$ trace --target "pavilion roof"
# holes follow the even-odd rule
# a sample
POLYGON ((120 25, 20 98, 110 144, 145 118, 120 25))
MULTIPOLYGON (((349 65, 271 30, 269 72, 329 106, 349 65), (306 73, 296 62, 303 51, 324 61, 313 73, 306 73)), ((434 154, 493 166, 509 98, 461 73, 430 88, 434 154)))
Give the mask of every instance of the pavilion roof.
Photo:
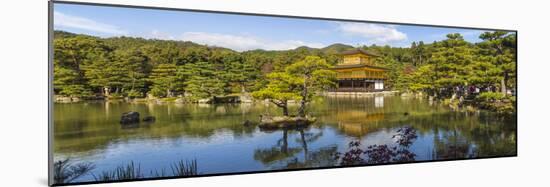
POLYGON ((339 64, 332 68, 333 69, 341 69, 354 68, 367 67, 377 69, 388 70, 387 68, 375 66, 364 64, 348 64, 350 65, 343 64, 339 64))

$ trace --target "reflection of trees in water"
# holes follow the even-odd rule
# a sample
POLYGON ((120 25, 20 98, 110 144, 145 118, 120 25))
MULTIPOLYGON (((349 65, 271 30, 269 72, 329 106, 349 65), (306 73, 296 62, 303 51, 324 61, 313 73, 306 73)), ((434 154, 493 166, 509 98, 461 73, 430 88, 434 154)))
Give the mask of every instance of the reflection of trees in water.
POLYGON ((244 107, 252 108, 250 113, 245 116, 242 112, 242 105, 210 105, 212 107, 202 108, 197 105, 158 104, 142 103, 135 104, 121 103, 112 103, 106 104, 99 102, 97 103, 87 103, 86 107, 82 103, 63 105, 56 105, 56 113, 67 114, 63 116, 55 116, 56 121, 55 126, 54 140, 56 143, 54 148, 56 153, 77 155, 75 154, 87 154, 91 151, 102 151, 108 149, 108 145, 115 140, 126 141, 142 137, 157 139, 161 138, 174 139, 183 137, 196 138, 208 138, 216 134, 221 130, 230 131, 234 137, 252 137, 255 130, 255 126, 244 126, 243 122, 247 120, 256 120, 259 114, 259 110, 266 108, 253 105, 244 107), (119 123, 121 113, 130 110, 138 112, 144 116, 155 116, 157 120, 153 123, 149 124, 138 124, 127 126, 121 126, 119 123), (109 104, 111 112, 109 116, 104 114, 104 106, 109 104), (223 110, 227 112, 223 114, 218 112, 223 110))
POLYGON ((295 140, 301 145, 297 147, 289 147, 288 139, 290 130, 282 130, 282 136, 273 147, 265 149, 256 149, 254 155, 254 159, 259 161, 268 166, 277 166, 284 169, 293 168, 324 167, 340 165, 352 165, 375 164, 385 163, 406 162, 414 161, 417 156, 408 149, 417 137, 415 128, 410 127, 403 127, 398 129, 395 135, 390 138, 394 139, 395 143, 391 145, 372 145, 362 148, 360 141, 352 141, 348 144, 349 148, 346 152, 340 154, 336 145, 319 148, 313 151, 309 149, 308 144, 312 143, 322 136, 322 132, 316 133, 309 133, 302 130, 297 130, 299 137, 295 140), (303 158, 299 158, 297 154, 303 152, 303 158))
MULTIPOLYGON (((54 153, 73 156, 98 153, 108 150, 111 143, 123 142, 139 138, 158 139, 196 138, 207 139, 222 131, 229 132, 236 138, 245 137, 255 137, 256 128, 252 125, 248 126, 242 125, 246 120, 255 121, 261 113, 279 111, 273 106, 258 103, 234 105, 232 104, 199 106, 187 104, 151 104, 139 103, 131 104, 123 102, 95 102, 91 103, 56 104, 55 109, 54 142, 55 140, 54 153), (121 127, 118 123, 121 113, 132 110, 145 115, 155 116, 158 120, 153 124, 130 129, 121 127)), ((319 118, 317 125, 335 127, 336 131, 348 137, 364 138, 367 134, 384 129, 398 128, 402 124, 408 124, 412 126, 420 133, 431 135, 435 130, 448 131, 457 130, 474 145, 476 155, 481 156, 515 155, 515 119, 510 120, 497 118, 492 114, 483 112, 474 114, 459 112, 450 112, 446 109, 438 105, 430 106, 424 101, 416 99, 405 99, 398 97, 384 97, 384 107, 375 108, 375 97, 356 98, 351 96, 345 98, 321 98, 313 103, 310 112, 319 118)))
POLYGON ((321 148, 316 151, 309 152, 307 158, 302 161, 301 161, 297 158, 288 161, 285 168, 290 168, 288 169, 297 168, 320 167, 322 167, 335 166, 337 163, 335 159, 334 159, 337 152, 337 147, 335 146, 328 146, 330 147, 325 147, 321 148))
POLYGON ((435 159, 449 159, 472 158, 496 156, 508 156, 516 154, 516 139, 515 130, 502 130, 494 125, 480 124, 466 133, 457 129, 441 132, 435 130, 434 137, 434 150, 431 156, 435 159))
POLYGON ((370 116, 374 115, 373 111, 345 110, 345 108, 341 112, 336 110, 336 115, 329 115, 323 119, 332 123, 327 123, 328 125, 337 124, 338 129, 343 133, 349 136, 360 138, 372 132, 380 131, 382 129, 394 128, 403 124, 408 124, 420 133, 428 135, 433 135, 434 141, 429 143, 424 141, 421 146, 429 147, 434 149, 426 151, 428 159, 444 159, 467 158, 516 155, 516 134, 515 118, 505 118, 496 116, 492 113, 486 112, 482 112, 474 114, 470 114, 466 112, 449 112, 446 110, 434 109, 426 111, 422 110, 412 110, 407 115, 396 113, 383 113, 384 118, 379 120, 373 120, 370 116))
POLYGON ((434 144, 433 159, 449 159, 466 158, 470 158, 475 157, 473 150, 472 143, 460 132, 455 129, 455 130, 445 132, 441 132, 434 134, 434 144))
POLYGON ((337 163, 334 158, 338 148, 335 146, 322 147, 312 152, 307 145, 316 141, 323 136, 322 131, 314 133, 312 132, 306 132, 304 129, 296 130, 283 129, 282 132, 282 138, 278 140, 276 144, 270 148, 262 149, 256 149, 254 152, 254 159, 259 161, 268 166, 284 168, 301 168, 314 167, 333 166, 337 163), (297 147, 289 147, 289 133, 293 132, 297 132, 299 136, 295 141, 300 145, 297 147), (298 153, 303 153, 303 159, 300 159, 298 153))
POLYGON ((507 156, 516 155, 516 135, 513 133, 502 132, 500 133, 493 133, 486 136, 482 139, 481 136, 474 136, 474 141, 477 142, 474 151, 476 156, 479 157, 502 156, 507 156))
POLYGON ((337 158, 341 157, 340 165, 351 165, 374 164, 388 163, 403 162, 410 162, 415 160, 415 154, 408 150, 410 146, 414 141, 417 138, 416 131, 413 127, 408 127, 403 127, 397 130, 397 133, 392 137, 397 145, 394 146, 385 144, 381 145, 370 145, 365 148, 367 149, 362 149, 360 141, 353 141, 349 143, 349 149, 343 155, 339 153, 337 158))
MULTIPOLYGON (((308 145, 321 137, 322 133, 313 133, 302 130, 297 130, 297 135, 296 142, 302 145, 295 147, 289 146, 288 140, 292 130, 282 130, 282 136, 273 147, 266 149, 259 149, 255 150, 254 159, 270 166, 278 166, 282 168, 295 168, 322 167, 340 165, 355 165, 411 162, 416 160, 417 155, 409 149, 418 137, 416 128, 411 126, 406 126, 398 129, 392 137, 394 143, 388 144, 362 146, 360 141, 353 141, 349 142, 347 152, 339 153, 336 146, 321 147, 314 151, 309 150, 308 145), (298 157, 297 153, 303 153, 303 158, 298 157)), ((460 130, 442 131, 435 130, 434 135, 434 149, 432 153, 432 159, 445 159, 468 158, 477 157, 483 148, 484 144, 475 144, 469 136, 462 134, 460 130)), ((501 133, 500 136, 490 136, 496 139, 510 136, 505 133, 501 133)), ((501 141, 497 141, 495 145, 507 145, 501 141)))
POLYGON ((272 147, 267 149, 256 149, 254 152, 254 159, 259 161, 266 165, 269 165, 274 163, 275 162, 283 160, 288 158, 301 151, 301 148, 295 147, 288 148, 288 130, 284 130, 282 131, 283 135, 282 138, 278 140, 276 144, 272 147))

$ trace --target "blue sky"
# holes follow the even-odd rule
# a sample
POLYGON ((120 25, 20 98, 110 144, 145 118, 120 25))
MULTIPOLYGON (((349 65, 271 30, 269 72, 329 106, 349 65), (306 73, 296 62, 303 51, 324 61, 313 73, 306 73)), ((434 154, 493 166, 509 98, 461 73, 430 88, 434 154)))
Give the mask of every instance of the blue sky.
POLYGON ((66 4, 54 4, 54 29, 103 37, 123 36, 190 41, 206 45, 226 47, 239 51, 243 51, 256 49, 279 50, 293 49, 300 46, 306 46, 320 48, 336 43, 341 43, 355 46, 376 44, 400 47, 407 47, 414 41, 423 41, 427 43, 444 39, 447 33, 461 33, 465 39, 471 42, 480 42, 479 35, 484 30, 462 29, 417 26, 348 22, 256 16, 177 11, 95 6, 66 4))

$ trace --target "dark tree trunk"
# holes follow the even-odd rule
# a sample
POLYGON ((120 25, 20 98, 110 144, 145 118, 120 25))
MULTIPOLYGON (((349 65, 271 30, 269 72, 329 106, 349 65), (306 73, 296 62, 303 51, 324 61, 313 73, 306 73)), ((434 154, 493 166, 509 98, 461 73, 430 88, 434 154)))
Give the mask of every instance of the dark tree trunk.
POLYGON ((501 90, 502 94, 507 94, 506 81, 507 83, 508 76, 508 72, 505 71, 504 74, 503 79, 501 79, 501 90))
POLYGON ((285 116, 289 116, 288 107, 285 105, 281 107, 283 111, 283 115, 285 116))
POLYGON ((284 116, 289 116, 288 108, 288 104, 287 101, 281 101, 277 102, 273 100, 271 100, 272 103, 276 105, 276 106, 281 108, 284 111, 282 111, 284 116))
POLYGON ((310 78, 306 78, 303 85, 303 89, 301 95, 302 98, 300 102, 300 106, 298 112, 298 116, 302 117, 306 117, 305 110, 307 102, 308 89, 307 88, 307 80, 310 78))
POLYGON ((305 106, 306 104, 303 98, 300 103, 300 106, 298 112, 298 116, 303 117, 307 116, 305 114, 305 106))

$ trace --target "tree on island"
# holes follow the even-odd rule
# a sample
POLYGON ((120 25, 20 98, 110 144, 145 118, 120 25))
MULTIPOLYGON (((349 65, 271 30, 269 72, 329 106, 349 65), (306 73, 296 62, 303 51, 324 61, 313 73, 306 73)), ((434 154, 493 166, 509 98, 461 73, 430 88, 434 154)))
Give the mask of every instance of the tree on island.
POLYGON ((252 93, 253 97, 260 99, 269 99, 274 104, 282 109, 284 116, 289 116, 288 107, 288 100, 300 100, 300 106, 298 110, 298 116, 302 117, 306 117, 306 106, 319 91, 335 85, 336 73, 327 69, 331 67, 325 60, 317 56, 308 56, 302 60, 287 66, 283 72, 275 72, 267 75, 268 83, 266 87, 255 92, 252 93))
POLYGON ((331 67, 325 60, 317 56, 308 56, 303 60, 292 64, 285 69, 287 73, 296 79, 294 82, 299 84, 296 87, 299 92, 301 97, 300 106, 298 110, 298 116, 305 117, 306 113, 306 105, 312 100, 313 96, 319 92, 327 89, 331 87, 335 86, 336 77, 336 73, 334 71, 327 69, 331 67))
POLYGON ((266 87, 252 93, 252 96, 258 99, 267 99, 278 107, 281 108, 284 116, 289 116, 288 105, 288 100, 296 100, 300 98, 300 96, 295 90, 296 82, 295 84, 295 79, 288 74, 284 72, 275 72, 269 74, 266 76, 268 83, 266 87))

